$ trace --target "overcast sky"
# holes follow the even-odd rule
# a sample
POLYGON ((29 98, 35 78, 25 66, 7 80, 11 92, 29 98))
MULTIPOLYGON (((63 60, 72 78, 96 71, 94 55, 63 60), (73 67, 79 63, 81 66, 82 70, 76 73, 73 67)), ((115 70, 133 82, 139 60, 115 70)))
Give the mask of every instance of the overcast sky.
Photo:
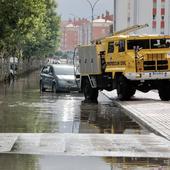
MULTIPOLYGON (((58 14, 61 15, 62 19, 74 18, 75 15, 75 17, 86 18, 91 19, 91 8, 87 0, 57 0, 58 6, 58 14)), ((113 0, 100 0, 96 5, 94 9, 94 17, 100 15, 100 17, 103 12, 104 14, 107 9, 112 15, 113 13, 113 0)), ((95 4, 93 3, 97 1, 95 0, 89 0, 92 4, 95 4)))

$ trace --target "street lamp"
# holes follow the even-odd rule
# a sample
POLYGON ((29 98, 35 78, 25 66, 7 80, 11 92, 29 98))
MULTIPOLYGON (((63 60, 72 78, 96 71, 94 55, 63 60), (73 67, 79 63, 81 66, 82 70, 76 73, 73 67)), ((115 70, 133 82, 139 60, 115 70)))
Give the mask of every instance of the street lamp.
POLYGON ((101 0, 96 0, 94 4, 93 4, 88 0, 86 0, 89 4, 91 8, 91 15, 92 13, 91 18, 91 42, 93 39, 93 27, 94 13, 94 9, 97 3, 98 2, 101 0))
POLYGON ((114 0, 114 18, 113 25, 114 23, 113 27, 113 31, 116 32, 116 18, 117 20, 116 16, 117 12, 116 13, 117 4, 117 0, 114 0))

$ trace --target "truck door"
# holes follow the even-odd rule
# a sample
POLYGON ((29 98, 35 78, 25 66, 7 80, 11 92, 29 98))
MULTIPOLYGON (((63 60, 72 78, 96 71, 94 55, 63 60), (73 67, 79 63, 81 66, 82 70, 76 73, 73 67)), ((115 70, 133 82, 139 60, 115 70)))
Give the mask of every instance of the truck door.
POLYGON ((117 53, 118 51, 117 55, 118 63, 120 67, 125 67, 126 62, 125 53, 126 46, 125 45, 125 40, 121 39, 123 40, 119 40, 117 43, 117 53))
POLYGON ((106 61, 107 65, 107 66, 111 67, 113 62, 113 55, 115 50, 115 46, 114 41, 110 41, 109 43, 108 41, 107 55, 106 61))

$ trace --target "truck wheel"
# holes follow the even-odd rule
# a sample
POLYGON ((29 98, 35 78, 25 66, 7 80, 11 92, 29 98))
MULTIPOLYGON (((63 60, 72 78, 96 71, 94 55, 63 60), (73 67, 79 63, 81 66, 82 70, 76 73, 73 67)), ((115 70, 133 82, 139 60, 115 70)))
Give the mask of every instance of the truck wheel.
POLYGON ((128 81, 123 75, 119 77, 117 81, 117 93, 119 100, 128 100, 135 94, 136 90, 130 83, 129 79, 128 81))
POLYGON ((84 83, 84 87, 83 92, 84 92, 85 100, 90 101, 97 101, 98 95, 98 89, 96 88, 92 88, 89 81, 86 79, 84 83))
POLYGON ((170 84, 169 83, 166 85, 162 85, 158 91, 159 91, 159 96, 162 101, 166 101, 170 100, 170 84))
POLYGON ((129 93, 130 97, 134 96, 136 92, 136 89, 132 87, 131 88, 130 90, 129 88, 129 93))

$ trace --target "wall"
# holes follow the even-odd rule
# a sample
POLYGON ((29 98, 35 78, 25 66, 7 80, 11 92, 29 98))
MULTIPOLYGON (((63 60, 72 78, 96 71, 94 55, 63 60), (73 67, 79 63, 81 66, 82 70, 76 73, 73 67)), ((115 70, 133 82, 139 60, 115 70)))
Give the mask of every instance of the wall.
MULTIPOLYGON (((19 76, 25 73, 27 73, 33 71, 42 67, 46 62, 46 60, 44 59, 39 59, 33 58, 30 60, 21 60, 23 59, 18 60, 17 73, 16 71, 17 76, 19 76)), ((10 77, 9 78, 10 72, 10 66, 9 59, 3 60, 5 59, 0 58, 0 81, 8 81, 10 77)))

